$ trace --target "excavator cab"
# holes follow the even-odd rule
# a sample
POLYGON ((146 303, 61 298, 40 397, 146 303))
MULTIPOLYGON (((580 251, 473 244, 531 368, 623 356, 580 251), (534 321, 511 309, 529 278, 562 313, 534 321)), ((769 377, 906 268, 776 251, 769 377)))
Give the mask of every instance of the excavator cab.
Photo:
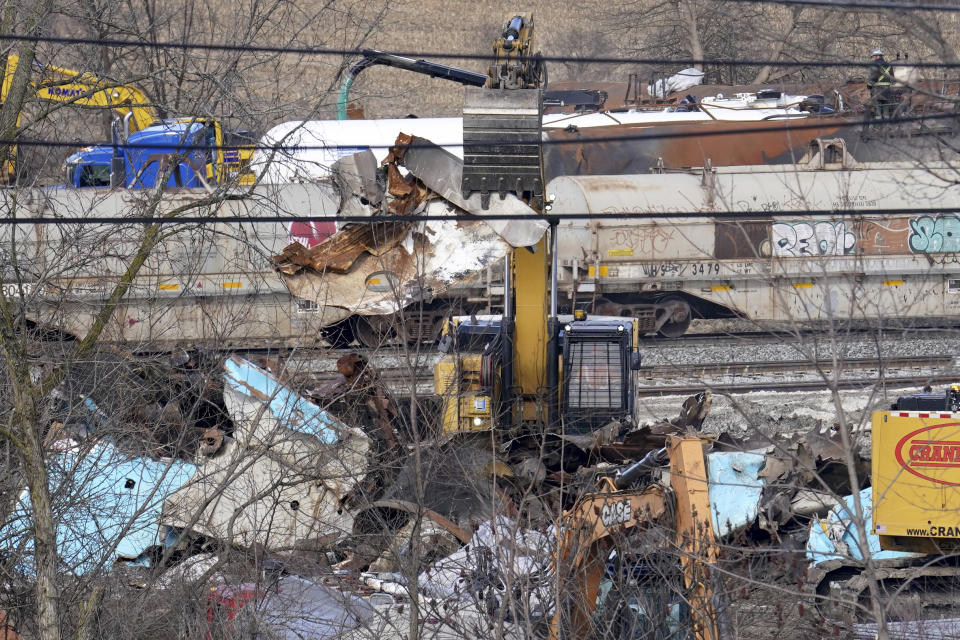
POLYGON ((444 328, 439 345, 440 351, 444 354, 434 367, 434 380, 435 392, 442 402, 442 429, 444 433, 456 433, 474 431, 485 431, 493 428, 502 402, 502 355, 503 325, 501 317, 489 317, 464 316, 451 318, 444 328))
POLYGON ((628 421, 633 419, 636 369, 640 366, 640 355, 636 348, 637 322, 630 318, 587 318, 584 313, 577 316, 561 316, 557 338, 560 347, 556 366, 561 368, 561 383, 557 398, 558 414, 550 418, 542 411, 531 410, 523 405, 548 405, 550 398, 531 399, 506 393, 515 386, 511 381, 513 367, 504 367, 513 340, 510 322, 505 322, 501 316, 462 316, 452 318, 445 328, 439 347, 444 354, 434 367, 435 392, 443 402, 443 432, 450 433, 510 428, 524 423, 524 417, 549 420, 554 428, 569 434, 583 434, 604 426, 613 420, 628 421))
POLYGON ((634 407, 635 371, 640 367, 640 355, 636 348, 638 323, 630 318, 589 318, 583 313, 562 324, 559 337, 561 345, 562 371, 561 418, 565 433, 585 433, 602 427, 613 420, 632 420, 634 407))

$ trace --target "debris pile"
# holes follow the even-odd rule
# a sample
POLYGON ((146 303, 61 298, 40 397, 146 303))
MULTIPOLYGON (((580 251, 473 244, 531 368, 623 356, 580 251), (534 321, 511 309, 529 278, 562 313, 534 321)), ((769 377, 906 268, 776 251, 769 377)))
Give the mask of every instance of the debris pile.
MULTIPOLYGON (((470 405, 492 419, 485 395, 395 399, 363 353, 348 353, 337 361, 338 378, 324 383, 290 373, 282 361, 254 363, 237 355, 215 360, 188 355, 135 371, 117 365, 137 391, 136 402, 120 400, 89 380, 72 380, 58 388, 49 431, 50 477, 58 498, 58 540, 64 573, 78 584, 117 562, 106 601, 121 609, 130 593, 182 594, 155 609, 165 616, 191 592, 195 605, 180 634, 210 637, 405 637, 411 629, 428 629, 438 637, 587 637, 593 628, 613 637, 633 637, 652 628, 658 637, 730 623, 739 637, 749 616, 783 615, 779 593, 794 590, 798 618, 809 601, 831 617, 849 616, 875 583, 909 585, 918 575, 951 584, 958 568, 910 553, 882 551, 871 522, 870 462, 833 427, 770 438, 761 434, 707 436, 712 396, 705 391, 685 399, 674 417, 636 425, 631 408, 610 419, 599 382, 612 379, 610 361, 597 357, 562 371, 567 381, 579 375, 582 423, 538 431, 511 427, 496 433, 467 418, 475 430, 447 428, 446 408, 470 405), (769 592, 751 604, 747 586, 769 592)), ((320 303, 328 326, 354 314, 389 314, 430 296, 542 238, 547 226, 520 198, 507 194, 481 205, 481 192, 466 198, 458 191, 464 163, 424 140, 403 136, 381 170, 367 151, 343 160, 337 177, 342 209, 372 222, 352 225, 309 249, 295 242, 272 260, 296 295, 320 303), (377 222, 381 209, 401 219, 377 222)), ((29 566, 31 506, 25 492, 0 531, 15 565, 29 566)), ((469 373, 492 390, 495 348, 484 343, 469 373)), ((624 319, 614 317, 611 330, 625 345, 624 319)), ((616 366, 632 375, 640 363, 623 357, 616 366)), ((597 330, 580 354, 597 356, 597 330)), ((451 358, 441 364, 456 370, 464 361, 451 358)), ((539 388, 536 402, 551 404, 539 388)))
MULTIPOLYGON (((640 468, 637 486, 665 486, 667 471, 661 451, 676 434, 699 432, 709 420, 710 394, 688 397, 675 418, 641 425, 613 423, 584 435, 549 435, 491 450, 488 434, 440 436, 427 421, 414 427, 362 354, 349 353, 338 360, 339 378, 323 385, 285 382, 277 362, 273 371, 236 356, 225 358, 219 381, 199 388, 220 388, 220 421, 180 419, 179 429, 191 429, 196 442, 159 443, 146 450, 103 430, 110 419, 93 401, 83 403, 87 413, 59 418, 51 474, 54 482, 78 491, 59 514, 61 554, 76 577, 116 562, 129 589, 169 591, 188 585, 207 585, 201 623, 231 638, 257 628, 285 637, 385 637, 402 632, 416 602, 419 619, 443 637, 498 627, 502 638, 545 632, 556 614, 557 539, 572 525, 562 514, 596 493, 599 480, 617 481, 640 468)), ((856 602, 866 591, 864 544, 885 583, 905 585, 921 576, 948 584, 956 569, 915 553, 882 551, 872 529, 870 488, 858 492, 865 528, 858 528, 850 482, 869 485, 869 461, 842 447, 834 428, 772 440, 742 440, 726 434, 704 442, 712 531, 725 549, 718 560, 732 576, 743 567, 745 552, 757 557, 786 549, 807 549, 788 569, 767 568, 784 587, 802 581, 810 598, 823 602, 856 602)), ((667 524, 637 534, 607 557, 601 585, 602 600, 618 593, 618 576, 635 586, 646 584, 643 572, 676 573, 661 556, 674 545, 663 542, 667 524)), ((2 532, 21 560, 30 557, 29 500, 23 498, 2 532)), ((594 614, 609 622, 618 605, 608 601, 594 614)), ((832 616, 851 615, 824 605, 832 616)))

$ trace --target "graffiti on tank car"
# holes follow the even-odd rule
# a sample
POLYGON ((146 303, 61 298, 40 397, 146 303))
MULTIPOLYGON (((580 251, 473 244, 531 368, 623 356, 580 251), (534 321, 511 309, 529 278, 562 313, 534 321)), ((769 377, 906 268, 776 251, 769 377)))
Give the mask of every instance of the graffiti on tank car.
POLYGON ((960 218, 956 215, 947 215, 945 216, 920 216, 910 220, 911 233, 909 239, 909 248, 916 253, 951 253, 960 251, 960 218))
POLYGON ((845 222, 796 222, 784 223, 778 222, 772 224, 772 254, 776 257, 829 256, 840 256, 852 253, 856 242, 856 236, 848 230, 845 222))
POLYGON ((778 201, 774 200, 761 201, 757 196, 753 196, 748 200, 739 200, 732 203, 730 209, 734 211, 749 212, 762 212, 767 213, 785 211, 794 211, 811 208, 811 203, 802 197, 793 197, 778 201))
POLYGON ((634 250, 636 256, 637 252, 646 253, 663 251, 667 248, 674 235, 674 231, 657 225, 655 226, 644 226, 619 229, 615 231, 613 243, 615 247, 626 247, 634 250))
POLYGON ((910 219, 901 217, 902 218, 875 218, 861 221, 855 224, 857 232, 857 249, 859 253, 866 255, 901 254, 910 253, 909 245, 910 225, 910 219))

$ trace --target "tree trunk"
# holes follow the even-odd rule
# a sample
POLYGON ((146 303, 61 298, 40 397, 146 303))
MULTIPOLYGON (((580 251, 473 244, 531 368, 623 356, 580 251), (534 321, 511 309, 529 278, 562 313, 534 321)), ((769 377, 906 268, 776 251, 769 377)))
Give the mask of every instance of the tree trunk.
POLYGON ((688 42, 690 49, 691 57, 697 60, 704 60, 705 58, 703 47, 700 38, 697 24, 696 5, 695 7, 696 0, 682 0, 680 6, 681 18, 688 34, 688 42))
POLYGON ((53 514, 48 473, 43 448, 43 440, 38 409, 32 397, 28 376, 26 380, 18 379, 14 380, 15 411, 19 419, 23 445, 21 451, 24 473, 33 511, 34 547, 35 556, 38 636, 39 640, 57 640, 61 639, 58 607, 59 595, 57 584, 58 558, 55 520, 53 514))

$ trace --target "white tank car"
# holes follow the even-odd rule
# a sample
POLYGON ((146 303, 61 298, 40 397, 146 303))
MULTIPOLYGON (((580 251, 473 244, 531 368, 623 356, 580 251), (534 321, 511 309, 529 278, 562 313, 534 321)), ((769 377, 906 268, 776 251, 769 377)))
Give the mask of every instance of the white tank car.
MULTIPOLYGON (((410 118, 394 119, 293 121, 280 124, 270 129, 261 139, 251 161, 251 170, 267 183, 302 182, 327 178, 333 163, 343 156, 370 149, 379 161, 383 160, 399 134, 404 133, 428 139, 458 157, 463 158, 462 117, 444 118, 410 118)), ((801 107, 806 96, 787 96, 777 93, 774 97, 745 93, 725 97, 721 95, 702 98, 696 110, 687 110, 690 106, 672 107, 659 110, 631 110, 620 112, 597 112, 581 114, 548 114, 543 117, 543 129, 590 128, 623 125, 663 125, 715 121, 755 121, 802 118, 810 114, 801 107)))
MULTIPOLYGON (((759 321, 881 320, 889 322, 960 316, 960 189, 951 182, 960 168, 941 165, 918 169, 908 164, 824 162, 843 158, 842 149, 826 150, 801 167, 749 166, 661 174, 561 177, 547 184, 554 214, 598 214, 597 220, 564 219, 559 228, 561 307, 591 308, 595 313, 648 316, 648 329, 675 336, 686 330, 691 312, 709 318, 741 316, 759 321), (801 213, 816 208, 825 215, 801 213)), ((107 339, 148 351, 183 343, 249 347, 294 344, 319 339, 321 326, 343 317, 317 301, 294 298, 268 260, 295 239, 287 224, 257 221, 262 216, 310 214, 320 219, 335 217, 340 198, 325 183, 261 185, 254 194, 195 209, 196 216, 244 216, 246 222, 196 225, 166 239, 149 260, 107 331, 107 339)), ((82 336, 137 247, 142 225, 76 225, 71 220, 91 216, 125 218, 136 214, 139 197, 123 191, 55 189, 18 192, 18 217, 57 217, 57 225, 0 226, 0 246, 9 246, 16 228, 21 280, 2 260, 3 294, 26 304, 30 320, 82 336)), ((438 295, 424 313, 406 314, 408 336, 430 338, 445 314, 499 312, 503 285, 495 272, 485 271, 438 295)), ((199 192, 187 189, 167 195, 158 214, 197 201, 199 192)), ((348 319, 358 338, 368 338, 375 319, 355 316, 348 319)), ((13 191, 0 193, 0 207, 11 210, 13 191)))
MULTIPOLYGON (((596 313, 646 316, 665 335, 683 334, 692 315, 710 318, 738 316, 757 321, 908 321, 919 318, 956 317, 960 309, 960 191, 952 182, 960 166, 917 167, 909 162, 859 165, 850 161, 823 164, 824 154, 816 154, 805 167, 761 166, 716 168, 711 171, 625 176, 579 176, 555 178, 547 187, 548 198, 555 198, 551 213, 562 215, 594 214, 600 218, 563 220, 559 225, 560 287, 568 306, 590 304, 596 313), (655 214, 647 219, 629 216, 655 214)), ((826 160, 843 158, 841 148, 832 159, 828 148, 826 160)))
POLYGON ((405 118, 403 119, 300 121, 287 122, 273 127, 261 139, 251 161, 251 169, 265 183, 309 182, 328 178, 333 164, 342 157, 370 149, 379 163, 384 160, 399 134, 404 133, 428 139, 462 159, 462 118, 405 118))
POLYGON ((152 352, 179 345, 249 348, 301 344, 318 341, 325 310, 292 296, 269 261, 294 239, 287 223, 260 221, 264 217, 300 215, 304 211, 333 220, 340 198, 325 184, 259 185, 252 194, 238 193, 236 198, 204 204, 208 192, 199 188, 168 191, 155 211, 138 191, 99 188, 0 190, 0 212, 17 211, 17 217, 45 217, 52 224, 0 225, 0 289, 7 299, 22 304, 30 321, 77 337, 86 334, 142 241, 144 225, 123 221, 138 215, 163 215, 177 208, 189 208, 187 215, 208 219, 204 224, 168 225, 161 243, 151 254, 104 331, 103 341, 121 343, 133 350, 152 352), (7 251, 15 245, 21 262, 15 273, 7 251), (100 224, 83 224, 84 218, 116 219, 100 224), (243 222, 215 222, 218 217, 239 217, 243 222))

